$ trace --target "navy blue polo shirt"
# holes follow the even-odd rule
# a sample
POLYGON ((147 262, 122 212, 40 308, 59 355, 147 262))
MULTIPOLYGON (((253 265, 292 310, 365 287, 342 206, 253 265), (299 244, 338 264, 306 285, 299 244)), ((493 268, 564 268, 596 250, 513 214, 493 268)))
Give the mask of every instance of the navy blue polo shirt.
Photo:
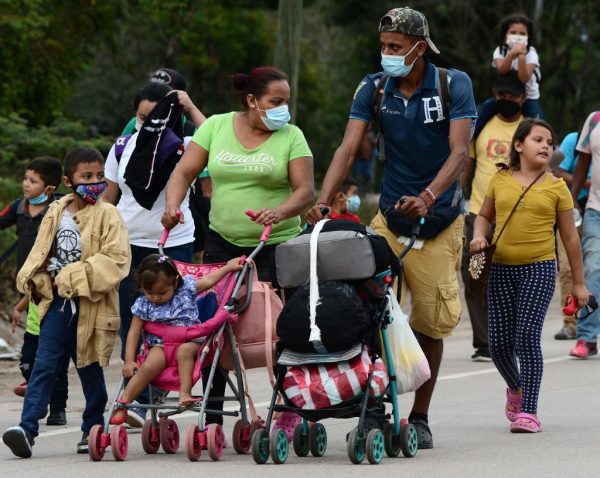
MULTIPOLYGON (((384 133, 386 158, 381 186, 380 208, 384 209, 394 205, 403 195, 418 196, 435 178, 450 154, 449 139, 449 129, 450 121, 466 118, 476 119, 477 115, 476 106, 470 79, 464 72, 454 69, 447 69, 451 103, 450 108, 450 118, 445 117, 437 86, 438 80, 437 68, 427 60, 423 82, 407 101, 396 87, 396 79, 389 77, 386 83, 379 121, 384 133)), ((373 98, 376 86, 383 73, 368 74, 359 84, 356 90, 349 118, 369 122, 373 119, 373 98)), ((437 199, 436 206, 450 206, 453 198, 456 187, 455 183, 437 199)))

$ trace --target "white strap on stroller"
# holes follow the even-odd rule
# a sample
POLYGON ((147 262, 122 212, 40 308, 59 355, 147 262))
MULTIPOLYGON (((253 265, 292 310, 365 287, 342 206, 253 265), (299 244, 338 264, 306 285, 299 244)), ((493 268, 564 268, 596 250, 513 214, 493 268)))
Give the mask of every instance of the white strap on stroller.
POLYGON ((316 311, 317 307, 320 303, 320 297, 317 270, 317 260, 318 236, 325 224, 330 219, 324 219, 316 223, 310 237, 310 272, 309 281, 310 285, 309 289, 310 295, 309 301, 310 323, 310 333, 309 340, 312 344, 315 350, 319 353, 328 353, 321 340, 321 331, 316 322, 316 311))

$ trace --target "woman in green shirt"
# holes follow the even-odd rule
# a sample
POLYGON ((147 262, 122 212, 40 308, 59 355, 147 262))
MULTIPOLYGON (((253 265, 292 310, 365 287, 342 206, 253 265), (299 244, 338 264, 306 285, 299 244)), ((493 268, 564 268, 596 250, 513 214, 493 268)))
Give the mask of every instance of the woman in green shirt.
POLYGON ((263 225, 272 224, 273 229, 267 246, 256 259, 260 280, 270 281, 267 265, 275 246, 297 235, 300 231, 300 215, 311 202, 314 191, 313 161, 311 152, 300 129, 287 123, 289 116, 287 109, 290 90, 286 75, 273 67, 254 68, 248 75, 233 75, 233 85, 241 100, 242 111, 211 116, 200 126, 166 186, 166 206, 162 221, 165 227, 170 228, 187 219, 176 214, 190 184, 207 164, 213 187, 211 203, 210 228, 205 249, 206 262, 218 262, 247 253, 256 247, 263 225), (244 213, 248 208, 258 212, 258 218, 252 223, 244 213))
MULTIPOLYGON (((191 183, 207 164, 212 181, 212 192, 209 230, 205 246, 204 262, 224 262, 232 258, 249 254, 258 243, 263 226, 272 224, 272 231, 267 245, 255 259, 259 280, 270 281, 269 263, 276 245, 294 237, 300 232, 300 215, 312 202, 314 191, 313 157, 302 132, 296 125, 287 124, 290 118, 288 108, 290 89, 285 73, 271 67, 254 68, 249 74, 237 74, 232 77, 233 86, 241 101, 242 110, 210 117, 200 126, 171 176, 166 188, 166 205, 162 223, 167 228, 172 228, 190 218, 178 217, 177 212, 191 183), (259 213, 253 223, 244 213, 249 208, 259 213)), ((212 394, 223 397, 226 382, 220 374, 216 374, 212 394)), ((207 423, 222 423, 222 416, 207 415, 207 423)))

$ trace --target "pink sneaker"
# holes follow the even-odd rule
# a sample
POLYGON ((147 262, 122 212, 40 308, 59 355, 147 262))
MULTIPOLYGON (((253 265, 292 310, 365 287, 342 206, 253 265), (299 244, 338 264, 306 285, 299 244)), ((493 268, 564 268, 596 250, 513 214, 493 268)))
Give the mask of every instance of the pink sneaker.
POLYGON ((295 413, 288 411, 284 411, 278 419, 277 419, 275 424, 272 428, 272 430, 277 430, 279 429, 284 430, 290 442, 293 440, 294 432, 296 426, 302 422, 302 418, 295 413))
POLYGON ((518 394, 514 392, 508 387, 506 390, 506 397, 507 399, 505 409, 505 413, 507 418, 512 422, 516 421, 517 415, 521 412, 522 402, 522 394, 518 394))
POLYGON ((598 354, 597 346, 595 342, 587 342, 583 339, 579 339, 576 344, 569 353, 569 355, 577 358, 586 359, 590 357, 598 354))

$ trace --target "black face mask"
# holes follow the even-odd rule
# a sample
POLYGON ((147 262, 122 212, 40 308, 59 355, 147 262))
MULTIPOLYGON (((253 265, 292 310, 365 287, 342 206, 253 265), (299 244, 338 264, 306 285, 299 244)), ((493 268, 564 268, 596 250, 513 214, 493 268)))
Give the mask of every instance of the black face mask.
POLYGON ((515 115, 521 111, 521 105, 513 101, 504 99, 500 99, 496 101, 497 112, 502 116, 506 118, 509 118, 515 115))

